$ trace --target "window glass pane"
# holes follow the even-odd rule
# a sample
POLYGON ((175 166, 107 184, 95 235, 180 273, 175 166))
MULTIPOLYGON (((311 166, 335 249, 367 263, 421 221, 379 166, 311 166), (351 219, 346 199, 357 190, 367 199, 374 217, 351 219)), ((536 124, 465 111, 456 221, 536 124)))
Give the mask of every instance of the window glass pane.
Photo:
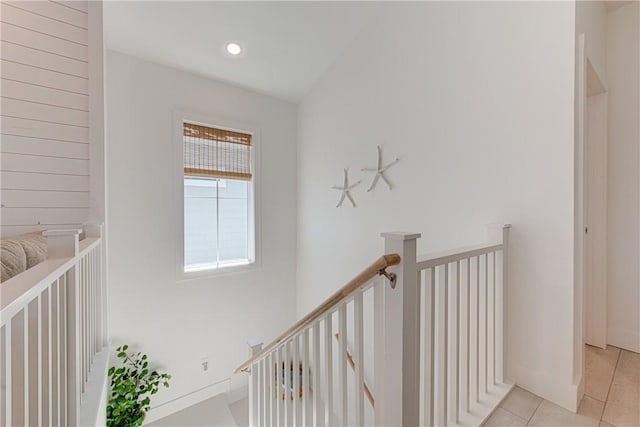
POLYGON ((204 267, 208 265, 215 267, 217 263, 217 188, 217 180, 209 179, 195 179, 185 178, 184 183, 184 258, 185 268, 204 267))
POLYGON ((219 256, 220 263, 235 261, 246 260, 249 258, 248 251, 248 206, 247 199, 249 183, 247 181, 223 180, 219 189, 219 230, 220 235, 219 246, 219 256))
POLYGON ((219 198, 247 199, 248 185, 247 181, 226 179, 224 180, 220 180, 219 191, 219 198))

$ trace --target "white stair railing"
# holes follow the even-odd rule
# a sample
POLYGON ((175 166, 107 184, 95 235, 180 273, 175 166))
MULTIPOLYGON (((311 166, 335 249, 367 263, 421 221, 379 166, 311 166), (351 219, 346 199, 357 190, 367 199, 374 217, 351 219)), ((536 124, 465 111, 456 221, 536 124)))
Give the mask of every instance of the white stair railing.
POLYGON ((434 426, 455 425, 480 425, 512 388, 505 379, 504 367, 506 344, 505 323, 507 247, 509 225, 503 226, 488 226, 488 243, 466 248, 418 257, 417 264, 421 289, 420 312, 421 346, 420 357, 421 369, 421 402, 420 425, 434 426))
POLYGON ((381 314, 375 313, 364 314, 365 294, 373 292, 376 303, 375 312, 381 312, 382 306, 378 300, 382 297, 385 288, 392 288, 376 278, 381 274, 387 274, 386 269, 401 262, 398 254, 389 254, 380 258, 318 307, 263 349, 261 344, 250 344, 252 357, 235 371, 250 371, 250 423, 255 426, 281 426, 302 425, 327 426, 365 424, 365 371, 365 325, 370 334, 375 330, 374 319, 381 314), (347 367, 349 355, 347 349, 347 341, 352 342, 354 373, 349 379, 347 367), (334 345, 335 333, 342 338, 334 345))
MULTIPOLYGON (((2 387, 0 398, 0 426, 36 425, 67 426, 88 425, 86 421, 98 419, 97 409, 99 405, 94 400, 100 396, 89 396, 87 389, 91 373, 98 370, 94 362, 106 344, 106 303, 102 264, 102 226, 85 226, 85 239, 79 240, 81 230, 58 230, 45 232, 48 241, 49 253, 48 259, 1 284, 0 321, 0 383, 2 387)), ((106 362, 106 357, 101 357, 101 366, 106 362)), ((104 379, 104 372, 97 375, 104 379)))
POLYGON ((265 348, 259 343, 251 344, 250 358, 236 370, 250 372, 249 395, 251 426, 408 426, 481 425, 510 389, 504 377, 506 277, 507 237, 509 226, 489 227, 489 243, 427 256, 416 256, 418 233, 383 233, 386 254, 265 348), (367 383, 372 385, 375 404, 365 405, 367 383), (347 368, 351 356, 354 369, 352 374, 347 368), (337 334, 340 338, 334 346, 332 338, 337 334), (381 274, 388 279, 377 279, 381 274))

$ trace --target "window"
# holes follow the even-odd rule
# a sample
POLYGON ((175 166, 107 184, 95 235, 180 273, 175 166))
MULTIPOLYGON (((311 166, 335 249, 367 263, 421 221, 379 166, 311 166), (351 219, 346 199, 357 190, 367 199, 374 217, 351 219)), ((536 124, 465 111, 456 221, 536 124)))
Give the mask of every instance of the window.
POLYGON ((253 212, 252 134, 237 132, 183 122, 182 143, 183 141, 184 220, 184 272, 202 271, 252 263, 255 258, 253 212))

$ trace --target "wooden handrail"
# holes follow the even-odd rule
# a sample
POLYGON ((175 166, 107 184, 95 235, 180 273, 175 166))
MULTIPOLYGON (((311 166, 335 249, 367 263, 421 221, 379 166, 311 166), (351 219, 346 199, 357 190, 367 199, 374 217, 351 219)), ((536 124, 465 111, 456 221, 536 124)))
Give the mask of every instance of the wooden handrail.
POLYGON ((293 325, 264 348, 258 353, 246 361, 235 370, 234 373, 239 373, 243 371, 247 371, 253 364, 261 360, 275 348, 292 337, 297 333, 319 318, 332 308, 359 288, 371 280, 375 276, 384 272, 386 268, 400 263, 400 256, 397 254, 388 254, 379 258, 373 263, 317 307, 293 325))

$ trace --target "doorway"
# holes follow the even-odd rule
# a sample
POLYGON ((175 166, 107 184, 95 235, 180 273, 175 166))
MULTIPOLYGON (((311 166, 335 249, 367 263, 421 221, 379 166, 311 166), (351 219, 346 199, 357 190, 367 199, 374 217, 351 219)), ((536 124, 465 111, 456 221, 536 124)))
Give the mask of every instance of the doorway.
POLYGON ((587 85, 584 161, 585 168, 584 209, 585 218, 584 255, 585 261, 584 265, 585 301, 584 307, 585 325, 585 343, 605 349, 607 344, 607 92, 604 84, 587 57, 587 85))

